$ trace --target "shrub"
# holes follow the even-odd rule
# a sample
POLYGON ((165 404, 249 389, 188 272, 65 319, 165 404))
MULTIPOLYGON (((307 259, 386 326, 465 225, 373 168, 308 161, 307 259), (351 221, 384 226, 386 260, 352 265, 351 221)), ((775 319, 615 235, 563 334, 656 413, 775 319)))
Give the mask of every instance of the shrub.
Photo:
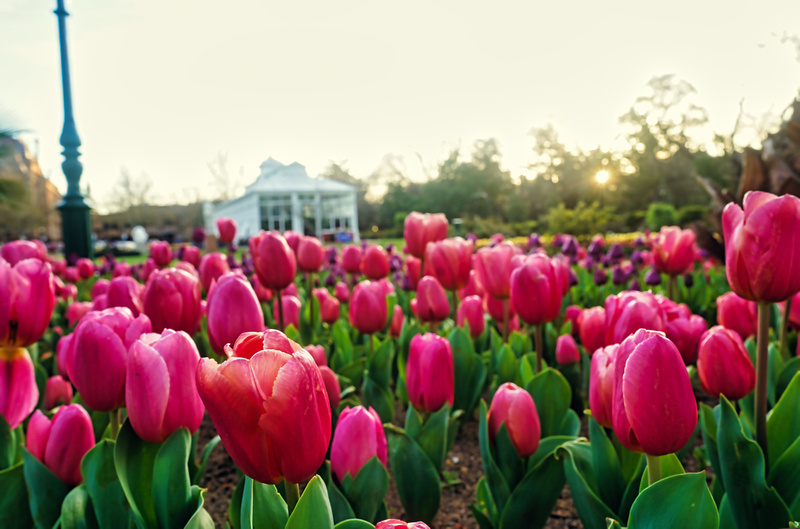
POLYGON ((575 235, 591 235, 608 231, 620 221, 610 207, 600 207, 597 202, 587 204, 581 201, 572 209, 567 208, 563 203, 549 210, 546 216, 548 231, 552 233, 567 233, 575 235))
POLYGON ((672 204, 660 202, 656 202, 649 206, 645 218, 645 222, 648 228, 652 231, 658 231, 664 226, 678 225, 678 212, 672 204))

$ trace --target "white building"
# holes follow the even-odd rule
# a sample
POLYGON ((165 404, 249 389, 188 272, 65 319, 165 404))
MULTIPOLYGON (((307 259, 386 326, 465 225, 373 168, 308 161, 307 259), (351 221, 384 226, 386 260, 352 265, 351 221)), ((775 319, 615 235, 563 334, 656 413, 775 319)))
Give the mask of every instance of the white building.
POLYGON ((271 158, 261 163, 259 176, 254 183, 248 186, 243 196, 224 202, 214 204, 205 203, 204 212, 207 233, 217 234, 216 220, 222 217, 233 218, 237 224, 237 239, 245 241, 262 229, 267 231, 276 230, 282 232, 289 230, 315 236, 324 241, 330 241, 349 236, 358 243, 359 239, 356 191, 355 186, 325 178, 313 178, 308 175, 304 166, 296 162, 285 165, 271 158))

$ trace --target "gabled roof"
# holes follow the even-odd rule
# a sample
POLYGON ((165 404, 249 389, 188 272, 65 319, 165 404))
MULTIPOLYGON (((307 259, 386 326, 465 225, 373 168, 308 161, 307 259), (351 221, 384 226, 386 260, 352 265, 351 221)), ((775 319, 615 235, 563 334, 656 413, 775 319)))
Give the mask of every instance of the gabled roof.
POLYGON ((356 187, 345 183, 323 178, 313 178, 308 175, 304 166, 296 162, 286 165, 270 157, 260 165, 261 173, 255 182, 246 188, 246 195, 255 192, 273 194, 284 194, 294 192, 306 193, 311 192, 353 192, 356 187))

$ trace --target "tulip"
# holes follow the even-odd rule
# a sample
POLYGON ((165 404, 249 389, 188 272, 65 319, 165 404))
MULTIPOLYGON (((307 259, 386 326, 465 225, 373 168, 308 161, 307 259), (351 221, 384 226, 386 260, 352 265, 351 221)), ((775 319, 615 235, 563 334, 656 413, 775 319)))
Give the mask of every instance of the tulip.
POLYGON ((92 302, 90 311, 101 311, 109 308, 108 302, 108 298, 106 294, 103 294, 96 297, 92 302))
POLYGON ((132 267, 127 263, 121 261, 117 261, 114 265, 112 273, 112 278, 123 276, 132 276, 132 267))
POLYGON ((80 276, 78 271, 76 267, 70 265, 64 272, 63 276, 65 281, 72 283, 76 283, 80 280, 80 276))
POLYGON ((387 460, 387 442, 381 420, 376 411, 371 406, 368 410, 361 406, 353 408, 347 407, 343 410, 338 419, 331 446, 331 470, 341 484, 347 474, 354 478, 365 464, 376 456, 385 467, 387 460))
POLYGON ((474 339, 482 335, 485 329, 485 324, 483 306, 480 297, 473 295, 463 299, 458 308, 456 317, 458 326, 463 328, 468 323, 470 336, 474 339))
POLYGON ((201 299, 200 282, 196 277, 180 269, 172 268, 154 272, 147 284, 143 297, 143 306, 144 312, 151 320, 154 332, 160 332, 165 329, 181 330, 191 335, 199 330, 202 315, 200 303, 201 299))
POLYGON ((417 212, 413 212, 406 216, 404 224, 404 237, 406 244, 406 252, 420 259, 424 258, 427 243, 441 241, 447 237, 448 223, 446 216, 440 213, 436 214, 421 214, 417 212))
POLYGON ((42 245, 37 244, 38 241, 15 240, 4 244, 0 250, 0 256, 12 266, 25 259, 37 259, 44 262, 47 258, 46 253, 46 248, 42 245))
POLYGON ((512 271, 512 259, 517 252, 516 248, 509 243, 502 243, 492 248, 482 248, 475 255, 475 269, 478 280, 487 293, 493 297, 500 299, 508 299, 511 294, 510 280, 512 271))
POLYGON ((246 332, 241 334, 236 340, 232 346, 228 345, 225 346, 225 353, 228 358, 232 358, 236 357, 249 359, 258 352, 269 349, 276 349, 290 353, 302 349, 300 345, 287 338, 285 334, 280 331, 272 329, 268 329, 262 332, 246 332))
POLYGON ((194 341, 184 332, 167 329, 162 332, 160 338, 149 344, 139 340, 132 344, 128 353, 125 392, 128 416, 134 430, 140 438, 151 443, 162 443, 179 428, 187 428, 193 435, 199 428, 204 412, 204 406, 198 394, 195 375, 200 356, 194 341))
POLYGON ((241 275, 229 272, 220 278, 218 282, 214 282, 208 295, 207 312, 207 318, 208 336, 211 347, 218 354, 223 354, 225 344, 234 342, 244 331, 264 331, 264 318, 261 306, 249 282, 241 275))
POLYGON ((513 383, 507 382, 500 386, 493 397, 487 417, 490 440, 494 443, 501 426, 505 424, 511 442, 520 457, 526 458, 534 454, 538 448, 540 442, 541 432, 540 422, 535 404, 530 394, 513 383))
POLYGON ((668 321, 665 329, 666 335, 677 347, 687 366, 696 362, 698 350, 698 344, 702 335, 707 331, 707 325, 704 319, 698 315, 692 315, 688 318, 678 318, 668 321))
POLYGON ((318 272, 324 260, 324 252, 320 241, 316 237, 308 236, 302 236, 299 241, 296 254, 297 260, 297 266, 301 271, 309 273, 318 272))
POLYGON ((374 529, 431 529, 428 525, 421 521, 415 522, 407 522, 397 519, 388 519, 377 523, 374 529))
POLYGON ((48 378, 45 388, 44 409, 50 410, 60 405, 70 405, 73 395, 73 389, 71 384, 61 376, 58 375, 48 378))
POLYGON ((413 406, 421 412, 436 412, 446 403, 452 405, 454 396, 454 377, 453 358, 450 343, 445 339, 430 332, 423 335, 417 335, 412 338, 409 350, 409 356, 406 369, 406 380, 409 398, 413 406))
POLYGON ((719 324, 729 329, 736 331, 743 340, 756 335, 757 325, 757 308, 756 303, 742 298, 733 292, 729 292, 718 297, 716 301, 717 309, 717 320, 719 324))
POLYGON ((194 268, 199 269, 201 262, 201 252, 199 247, 193 246, 186 246, 183 250, 183 255, 182 259, 186 262, 191 264, 194 268))
POLYGON ((293 295, 280 295, 281 303, 279 307, 278 298, 277 296, 273 301, 273 314, 282 314, 282 325, 287 326, 292 325, 297 329, 299 329, 300 314, 302 306, 302 304, 299 298, 293 295))
POLYGON ((614 371, 614 361, 619 348, 619 344, 615 344, 596 350, 592 356, 590 371, 589 402, 592 415, 599 424, 608 428, 613 428, 612 414, 613 406, 614 371))
POLYGON ((417 314, 421 321, 438 323, 447 318, 450 313, 450 306, 445 291, 437 279, 431 276, 425 276, 419 281, 417 289, 417 314))
POLYGON ((748 395, 755 387, 755 369, 740 337, 736 332, 721 326, 714 326, 703 334, 698 348, 697 367, 699 377, 705 392, 714 397, 724 395, 730 400, 738 400, 748 395))
POLYGON ((284 237, 275 231, 269 232, 262 231, 249 240, 249 249, 253 259, 254 266, 260 282, 264 287, 274 290, 283 290, 293 282, 296 274, 296 261, 294 253, 284 237))
POLYGON ((4 260, 0 258, 0 347, 26 347, 37 342, 45 332, 51 319, 55 302, 55 285, 49 264, 38 259, 23 259, 12 267, 4 260))
POLYGON ((84 456, 95 444, 94 434, 90 417, 84 408, 77 404, 71 404, 61 408, 56 412, 51 422, 39 409, 35 412, 30 422, 26 437, 26 446, 30 453, 56 475, 61 481, 70 486, 74 486, 82 482, 81 469, 81 462, 84 456))
POLYGON ((340 404, 341 398, 341 387, 337 376, 328 366, 324 365, 319 367, 320 371, 330 403, 332 410, 336 410, 340 404))
POLYGON ((173 258, 172 250, 170 244, 166 241, 157 241, 150 244, 150 256, 158 268, 164 268, 169 265, 173 258))
POLYGON ((327 365, 326 353, 324 347, 320 345, 306 345, 304 348, 313 358, 317 366, 322 367, 327 365))
POLYGON ((530 325, 540 325, 554 320, 560 314, 562 298, 562 289, 561 282, 551 261, 548 257, 538 254, 529 257, 525 260, 525 264, 514 270, 511 276, 511 305, 522 320, 530 325))
POLYGON ((90 279, 94 274, 96 269, 94 262, 90 259, 86 258, 81 258, 76 262, 76 266, 79 275, 82 280, 90 279))
POLYGON ((111 280, 106 297, 107 307, 126 307, 131 310, 134 316, 138 316, 143 311, 142 292, 143 288, 135 279, 129 276, 121 276, 111 280))
POLYGON ((578 320, 582 312, 582 309, 576 305, 571 305, 566 308, 565 313, 565 322, 570 322, 571 326, 571 334, 575 337, 579 337, 579 327, 578 320))
MULTIPOLYGON (((323 378, 312 357, 304 350, 291 347, 280 349, 267 349, 254 354, 251 359, 231 358, 219 365, 213 359, 202 359, 197 368, 197 389, 219 434, 226 449, 237 466, 248 476, 263 483, 276 484, 285 478, 289 483, 298 483, 309 479, 323 463, 331 437, 331 408, 323 378)), ((287 345, 292 341, 285 339, 287 345)))
POLYGON ((340 303, 338 299, 330 294, 328 290, 324 288, 321 288, 312 290, 319 303, 320 309, 320 318, 324 323, 331 324, 335 323, 338 319, 340 314, 340 303))
POLYGON ((663 333, 640 329, 622 342, 614 360, 614 379, 612 419, 615 432, 621 443, 630 450, 644 453, 650 456, 659 456, 676 452, 684 447, 693 434, 697 421, 697 406, 683 360, 677 348, 663 333))
POLYGON ((696 238, 695 233, 689 229, 683 230, 675 226, 663 226, 652 244, 654 263, 657 269, 661 272, 671 276, 679 276, 689 271, 693 264, 695 253, 694 249, 696 238))
POLYGON ((404 323, 405 317, 401 305, 395 305, 393 310, 393 314, 392 319, 390 326, 390 335, 395 338, 399 338, 401 334, 404 323))
POLYGON ((640 329, 646 329, 665 332, 665 325, 660 307, 654 295, 649 292, 642 292, 624 291, 617 295, 610 296, 605 300, 606 328, 606 345, 620 343, 631 334, 640 329))
POLYGON ((384 289, 379 283, 367 281, 363 281, 356 286, 353 291, 349 307, 349 316, 350 322, 360 333, 370 335, 382 330, 386 324, 387 316, 386 297, 384 289))
POLYGON ((650 286, 656 286, 661 284, 661 275, 656 268, 651 268, 645 275, 645 283, 650 286))
POLYGON ((204 291, 208 292, 213 281, 218 279, 223 275, 227 273, 231 270, 226 256, 222 253, 218 252, 214 252, 206 254, 202 258, 198 270, 202 286, 204 291))
POLYGON ((26 349, 18 347, 0 347, 0 416, 4 417, 12 430, 18 427, 22 422, 34 409, 38 403, 39 393, 35 379, 33 362, 26 349))
POLYGON ((459 290, 457 293, 460 299, 462 300, 471 295, 476 295, 482 299, 485 295, 485 291, 480 283, 478 279, 477 274, 474 269, 470 271, 470 276, 469 280, 467 284, 464 288, 459 290))
POLYGON ((65 312, 65 316, 68 322, 70 328, 75 326, 80 319, 92 309, 92 302, 72 302, 67 308, 65 312))
POLYGON ((355 274, 360 272, 362 256, 361 248, 353 245, 347 245, 342 250, 342 265, 346 272, 350 274, 355 274))
POLYGON ((561 365, 566 365, 575 363, 580 361, 580 355, 574 339, 571 335, 562 335, 557 339, 556 348, 556 361, 561 365))
POLYGON ((444 288, 451 291, 463 288, 467 285, 472 267, 473 244, 460 237, 454 238, 428 244, 425 254, 425 265, 439 281, 444 288))
POLYGON ((69 380, 69 358, 70 343, 76 334, 73 333, 60 337, 56 345, 56 364, 58 373, 67 380, 69 380))
POLYGON ((94 299, 100 295, 107 294, 108 290, 110 286, 110 281, 104 278, 100 278, 93 284, 90 295, 91 298, 94 299))
POLYGON ((375 281, 387 277, 390 272, 389 260, 387 252, 380 246, 376 245, 372 245, 367 248, 362 257, 361 268, 361 272, 369 279, 375 281))
POLYGON ((224 217, 217 219, 216 224, 219 235, 219 241, 225 245, 229 245, 233 243, 235 239, 237 228, 235 220, 227 217, 224 217))
POLYGON ((334 296, 338 299, 340 303, 348 303, 350 298, 350 291, 348 285, 340 281, 335 284, 334 290, 334 296))

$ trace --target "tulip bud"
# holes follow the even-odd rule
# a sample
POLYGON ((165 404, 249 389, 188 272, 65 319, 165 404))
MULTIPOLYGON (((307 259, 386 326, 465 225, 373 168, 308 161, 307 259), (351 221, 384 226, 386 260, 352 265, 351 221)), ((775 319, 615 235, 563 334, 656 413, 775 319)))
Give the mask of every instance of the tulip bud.
POLYGON ((336 410, 340 404, 341 398, 341 387, 337 376, 328 366, 324 365, 319 367, 320 371, 330 403, 332 410, 336 410))
POLYGON ((313 293, 319 302, 320 310, 320 318, 324 323, 331 324, 335 323, 338 319, 340 314, 340 304, 339 300, 330 294, 327 289, 323 288, 313 289, 313 293))
POLYGON ((341 303, 348 303, 350 298, 350 291, 348 285, 340 281, 335 284, 334 291, 335 296, 339 301, 341 303))
POLYGON ((454 372, 451 346, 447 340, 430 332, 423 335, 417 335, 412 338, 409 351, 409 356, 406 368, 406 380, 409 398, 413 406, 421 412, 437 412, 446 402, 452 405, 454 396, 454 372))
POLYGON ((494 443, 501 426, 505 424, 510 440, 520 457, 526 458, 535 453, 539 446, 541 434, 540 422, 535 404, 530 394, 513 383, 508 382, 501 385, 493 397, 487 417, 490 439, 494 443))
POLYGON ((181 330, 191 335, 199 330, 202 317, 200 303, 201 299, 200 284, 198 278, 187 272, 176 268, 170 268, 154 272, 147 284, 143 296, 144 300, 143 304, 144 312, 151 320, 154 332, 160 332, 165 329, 181 330))
POLYGON ((201 252, 199 247, 193 246, 185 246, 184 249, 182 258, 185 262, 189 263, 196 269, 200 268, 201 260, 201 252))
POLYGON ((77 404, 71 404, 61 408, 56 412, 51 422, 39 409, 35 412, 30 422, 26 437, 26 446, 30 453, 55 474, 61 481, 70 486, 76 485, 82 482, 81 470, 80 466, 83 457, 95 444, 91 419, 85 409, 77 404))
POLYGON ((676 452, 684 447, 693 434, 697 421, 697 406, 683 359, 674 344, 661 332, 640 329, 622 342, 614 362, 613 417, 613 427, 621 443, 630 450, 658 456, 676 452))
POLYGON ((36 259, 42 261, 47 261, 46 249, 36 243, 39 241, 16 240, 3 244, 0 250, 0 256, 9 263, 12 267, 22 260, 29 259, 36 259))
POLYGON ((736 332, 721 326, 714 326, 702 335, 698 349, 697 366, 699 378, 704 389, 710 396, 717 397, 722 394, 730 400, 738 400, 746 396, 754 389, 756 373, 751 360, 740 337, 736 332))
POLYGON ((430 269, 433 276, 439 280, 444 289, 452 291, 464 288, 469 280, 469 276, 472 266, 473 244, 459 237, 431 243, 427 246, 425 261, 426 270, 430 269))
POLYGON ((590 372, 589 402, 592 415, 599 424, 608 428, 612 428, 613 393, 614 381, 614 361, 619 348, 619 344, 615 344, 596 350, 592 356, 590 372))
POLYGON ((195 372, 200 358, 197 348, 192 339, 183 331, 176 332, 168 329, 161 332, 161 337, 149 345, 139 340, 131 345, 128 356, 127 374, 125 390, 128 416, 132 427, 140 438, 151 443, 162 443, 180 427, 187 428, 192 434, 198 430, 204 413, 204 406, 197 392, 195 372))
POLYGON ((266 232, 262 231, 257 235, 251 238, 249 242, 249 248, 259 280, 264 287, 274 290, 281 290, 292 284, 296 274, 296 261, 294 253, 284 237, 277 232, 266 232))
POLYGON ((530 325, 536 325, 553 321, 560 313, 562 301, 562 288, 560 280, 550 259, 544 255, 536 254, 527 258, 522 266, 514 270, 511 276, 511 303, 516 313, 522 320, 530 325))
POLYGON ((198 270, 202 286, 204 291, 208 292, 213 281, 217 280, 222 276, 231 270, 228 263, 227 258, 223 253, 217 252, 213 252, 207 254, 202 257, 198 270))
POLYGON ((603 268, 597 267, 594 272, 593 276, 593 280, 597 286, 605 285, 608 281, 608 275, 603 268))
POLYGON ((399 338, 403 328, 404 322, 405 317, 401 305, 395 305, 393 310, 393 314, 392 319, 390 326, 390 335, 395 338, 399 338))
POLYGON ((421 521, 408 523, 398 519, 388 519, 377 523, 374 529, 431 529, 428 525, 421 521))
POLYGON ((342 250, 342 265, 345 271, 350 274, 355 274, 360 272, 362 256, 361 248, 353 245, 347 245, 342 250))
POLYGON ((650 286, 656 286, 661 284, 661 275, 656 268, 651 268, 645 275, 645 283, 650 286))
MULTIPOLYGON (((292 325, 299 330, 300 313, 302 306, 302 304, 299 298, 293 295, 282 295, 281 297, 283 309, 283 323, 285 327, 291 325, 292 325)), ((273 315, 277 318, 279 314, 278 300, 277 296, 273 301, 273 315)))
POLYGON ((22 422, 34 409, 38 403, 39 393, 35 378, 33 361, 25 348, 10 348, 0 347, 0 415, 4 417, 12 430, 18 427, 22 422))
POLYGON ((559 365, 566 365, 575 363, 580 361, 580 355, 575 341, 571 335, 563 335, 558 338, 556 345, 556 359, 559 365))
POLYGON ((606 326, 606 345, 620 343, 632 333, 640 329, 646 329, 665 332, 665 325, 658 302, 653 294, 649 292, 642 292, 624 291, 617 295, 609 296, 605 302, 606 326))
POLYGON ((119 276, 110 281, 106 297, 107 307, 127 307, 132 313, 134 317, 139 315, 143 310, 142 293, 143 287, 133 278, 129 276, 119 276))
POLYGON ((316 237, 308 236, 302 236, 299 240, 296 253, 297 261, 297 266, 302 272, 313 273, 318 272, 324 260, 324 252, 321 243, 316 237))
POLYGON ((305 350, 299 349, 290 354, 279 350, 267 349, 253 355, 251 359, 231 358, 220 365, 210 359, 202 359, 197 368, 197 388, 226 449, 235 463, 247 476, 264 483, 275 484, 284 479, 292 483, 300 483, 310 478, 324 461, 331 436, 331 408, 323 378, 313 359, 305 350))
POLYGON ((349 316, 350 322, 360 333, 370 335, 380 331, 385 327, 387 318, 386 296, 384 288, 379 283, 367 281, 363 281, 354 288, 349 308, 349 316))
POLYGON ((103 278, 99 278, 93 285, 91 291, 90 298, 94 299, 100 295, 107 294, 110 286, 110 281, 103 278))
POLYGON ((676 345, 686 365, 694 364, 697 358, 699 340, 703 334, 707 329, 707 325, 704 319, 698 315, 692 315, 688 318, 676 318, 667 322, 665 330, 667 337, 676 345))
POLYGON ((235 220, 230 218, 222 217, 216 220, 217 229, 219 234, 219 241, 224 245, 229 245, 234 242, 236 234, 237 228, 235 220))
POLYGON ((331 445, 331 470, 341 484, 347 474, 354 478, 365 464, 375 456, 386 466, 387 458, 387 442, 380 417, 373 408, 365 409, 362 405, 354 408, 346 407, 340 414, 331 445))
POLYGON ((406 244, 406 252, 418 258, 423 259, 427 244, 445 239, 447 237, 448 223, 446 216, 443 214, 421 214, 417 212, 413 212, 406 216, 404 223, 404 237, 406 244))
POLYGON ((65 311, 65 316, 70 328, 74 327, 80 319, 92 309, 92 302, 77 302, 77 301, 70 304, 65 311))
POLYGON ((95 271, 95 266, 94 262, 90 259, 86 258, 80 258, 76 263, 76 268, 77 268, 80 279, 85 280, 90 278, 94 275, 95 271))
POLYGON ((0 258, 0 348, 5 347, 13 348, 30 346, 40 339, 49 325, 55 303, 55 284, 49 264, 38 259, 26 259, 19 261, 12 267, 4 260, 0 258))
POLYGON ((457 293, 460 299, 462 300, 471 295, 476 295, 482 299, 486 294, 486 293, 483 287, 479 282, 477 274, 474 269, 470 271, 470 276, 469 280, 467 284, 464 288, 459 290, 457 293))
POLYGON ((369 279, 375 281, 387 277, 390 271, 389 261, 387 252, 380 246, 376 245, 372 245, 367 248, 363 255, 361 265, 361 272, 369 279))
POLYGON ((248 281, 243 276, 229 272, 220 278, 218 282, 214 282, 209 293, 207 302, 207 318, 208 336, 211 347, 218 354, 223 354, 225 344, 234 342, 245 331, 264 331, 264 318, 260 303, 248 281))
POLYGON ((429 276, 425 276, 419 281, 417 289, 417 310, 420 320, 424 322, 440 322, 447 318, 450 312, 450 307, 446 292, 436 278, 429 276))
POLYGON ((468 322, 470 335, 473 339, 482 335, 485 329, 484 311, 480 297, 473 295, 463 299, 459 305, 457 312, 457 325, 463 328, 468 322))
POLYGON ((149 253, 150 259, 151 257, 158 268, 164 268, 169 265, 173 258, 172 250, 170 244, 166 241, 156 241, 150 244, 149 253))
POLYGON ((48 378, 45 388, 44 409, 50 410, 60 405, 70 405, 73 395, 73 389, 71 384, 59 375, 48 378))
POLYGON ((482 248, 475 255, 475 269, 478 280, 488 294, 499 299, 506 299, 510 297, 511 293, 510 281, 512 270, 512 257, 517 253, 517 249, 509 243, 502 243, 492 248, 482 248))
POLYGON ((757 325, 757 307, 756 303, 740 297, 734 292, 729 292, 718 297, 716 301, 717 309, 717 320, 719 324, 729 329, 736 331, 743 340, 756 335, 757 325))
POLYGON ((652 243, 654 263, 656 268, 661 272, 671 276, 679 276, 690 270, 694 261, 696 235, 691 229, 682 230, 675 226, 664 226, 652 243))

